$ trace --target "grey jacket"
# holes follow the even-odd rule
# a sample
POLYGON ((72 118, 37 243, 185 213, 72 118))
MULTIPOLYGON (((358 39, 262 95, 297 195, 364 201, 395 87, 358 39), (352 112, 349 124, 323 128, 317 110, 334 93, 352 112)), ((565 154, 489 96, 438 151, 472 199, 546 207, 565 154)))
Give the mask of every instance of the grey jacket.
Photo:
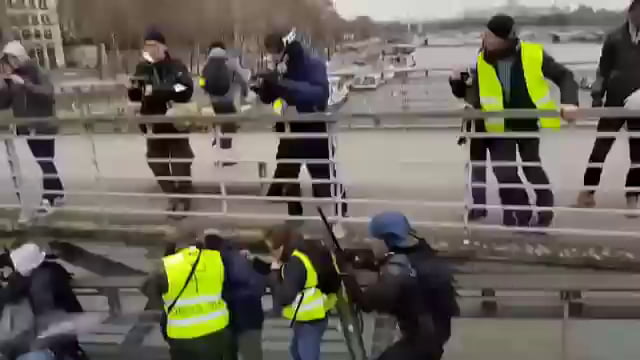
MULTIPOLYGON (((22 66, 14 71, 15 74, 20 76, 25 80, 25 84, 15 84, 10 81, 0 81, 0 109, 12 109, 14 117, 21 118, 52 117, 55 112, 55 99, 53 86, 49 78, 33 61, 29 60, 22 66)), ((30 129, 34 129, 39 134, 54 134, 58 131, 55 125, 47 122, 37 122, 30 126, 22 126, 18 128, 19 134, 26 134, 30 129)))
POLYGON ((232 75, 232 83, 229 92, 224 96, 210 96, 212 104, 234 104, 237 110, 240 106, 241 99, 247 95, 249 90, 249 80, 246 75, 247 71, 243 69, 240 63, 239 58, 220 48, 213 48, 209 54, 209 58, 224 58, 232 75))
POLYGON ((612 32, 607 36, 603 46, 599 65, 596 80, 592 87, 592 97, 594 106, 601 106, 606 96, 606 106, 623 106, 626 98, 635 91, 640 88, 640 45, 632 43, 631 36, 629 29, 629 23, 625 24, 612 32))

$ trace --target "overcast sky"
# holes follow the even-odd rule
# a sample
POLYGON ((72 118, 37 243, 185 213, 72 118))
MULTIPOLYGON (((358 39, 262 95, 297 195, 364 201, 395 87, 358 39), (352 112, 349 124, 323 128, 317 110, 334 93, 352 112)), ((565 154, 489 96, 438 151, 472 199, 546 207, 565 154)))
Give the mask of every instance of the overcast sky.
MULTIPOLYGON (((361 15, 367 15, 381 20, 415 18, 439 18, 455 16, 465 8, 479 8, 487 6, 496 6, 505 4, 507 0, 335 0, 336 6, 340 14, 348 18, 352 18, 361 15)), ((628 6, 631 0, 556 0, 559 6, 566 6, 574 4, 584 4, 598 8, 605 8, 620 9, 628 6)), ((553 4, 553 0, 520 0, 520 3, 530 6, 549 6, 553 4)))

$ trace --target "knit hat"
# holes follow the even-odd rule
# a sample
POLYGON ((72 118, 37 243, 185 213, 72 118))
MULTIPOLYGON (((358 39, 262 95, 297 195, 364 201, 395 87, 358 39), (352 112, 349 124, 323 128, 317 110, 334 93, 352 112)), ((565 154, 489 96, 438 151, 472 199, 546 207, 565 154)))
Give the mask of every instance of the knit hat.
POLYGON ((369 225, 369 231, 372 237, 383 240, 389 249, 410 247, 415 244, 415 240, 412 235, 415 234, 406 216, 399 212, 384 212, 375 216, 374 216, 369 225))
POLYGON ((165 37, 158 29, 154 28, 150 28, 146 33, 144 39, 144 41, 155 41, 162 44, 166 45, 166 39, 165 37))
POLYGON ((31 243, 27 243, 10 252, 10 256, 15 270, 23 276, 27 276, 34 270, 39 267, 46 258, 46 254, 42 251, 38 245, 31 243))
POLYGON ((487 24, 487 28, 496 36, 500 38, 505 40, 515 38, 516 34, 515 27, 515 20, 511 16, 503 14, 499 14, 492 17, 487 24))
POLYGON ((30 58, 26 50, 22 44, 18 40, 14 40, 7 43, 2 50, 2 57, 10 55, 16 57, 19 61, 24 62, 29 60, 30 58))

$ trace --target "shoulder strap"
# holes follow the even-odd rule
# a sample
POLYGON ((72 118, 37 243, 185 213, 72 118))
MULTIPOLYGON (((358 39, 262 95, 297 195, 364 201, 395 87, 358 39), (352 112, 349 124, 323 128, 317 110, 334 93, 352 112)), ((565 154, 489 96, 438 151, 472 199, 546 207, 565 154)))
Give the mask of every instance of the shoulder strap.
POLYGON ((180 298, 184 292, 187 286, 191 280, 199 263, 200 258, 203 251, 201 248, 198 253, 197 257, 183 286, 179 292, 178 294, 170 305, 167 310, 167 315, 169 315, 172 311, 180 298))

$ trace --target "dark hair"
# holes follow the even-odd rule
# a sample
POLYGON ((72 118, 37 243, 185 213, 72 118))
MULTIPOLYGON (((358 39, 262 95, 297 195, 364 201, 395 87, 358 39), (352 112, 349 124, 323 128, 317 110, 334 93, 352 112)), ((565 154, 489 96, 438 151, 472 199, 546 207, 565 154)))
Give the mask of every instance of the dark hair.
POLYGON ((635 9, 636 7, 640 6, 640 0, 633 0, 630 5, 629 7, 629 11, 631 11, 635 9))
POLYGON ((269 243, 272 248, 277 249, 283 246, 287 247, 297 239, 301 237, 301 234, 296 230, 290 226, 286 225, 278 225, 268 229, 264 232, 264 236, 265 240, 269 243))
POLYGON ((264 42, 264 46, 269 50, 275 50, 279 53, 283 52, 285 47, 284 45, 284 41, 283 40, 284 34, 279 32, 275 32, 277 33, 272 33, 266 36, 264 42))
POLYGON ((215 48, 219 48, 225 50, 226 50, 226 46, 224 42, 222 41, 213 41, 209 46, 208 51, 210 51, 215 48))

